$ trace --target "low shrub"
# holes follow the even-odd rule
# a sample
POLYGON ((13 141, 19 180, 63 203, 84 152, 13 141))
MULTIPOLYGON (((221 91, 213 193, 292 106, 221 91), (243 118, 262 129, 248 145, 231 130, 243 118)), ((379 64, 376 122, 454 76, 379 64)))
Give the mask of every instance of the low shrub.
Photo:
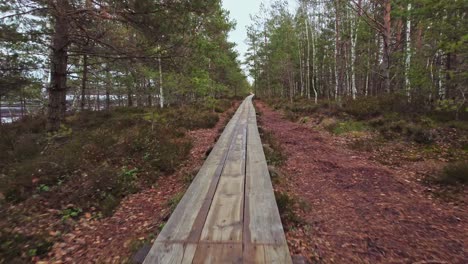
POLYGON ((319 105, 313 104, 311 101, 310 103, 304 104, 290 104, 285 107, 285 109, 294 113, 308 115, 315 113, 320 107, 319 105))
POLYGON ((382 123, 372 123, 373 126, 377 126, 380 133, 382 135, 387 139, 393 139, 401 137, 405 137, 408 139, 420 144, 429 144, 434 143, 435 137, 430 128, 421 124, 416 123, 404 120, 390 121, 383 120, 382 123))
POLYGON ((441 175, 437 178, 437 182, 441 183, 442 184, 450 185, 467 184, 468 182, 468 162, 464 161, 466 162, 461 162, 451 163, 445 166, 441 175))
POLYGON ((69 207, 61 211, 62 219, 64 221, 71 218, 78 218, 83 211, 81 208, 73 207, 69 207))
MULTIPOLYGON (((123 115, 123 109, 119 108, 116 112, 104 111, 93 111, 87 110, 68 117, 66 120, 68 125, 73 125, 77 129, 87 129, 96 128, 108 123, 107 121, 114 115, 123 115)), ((133 108, 132 109, 133 112, 133 108)))
POLYGON ((327 129, 331 132, 337 135, 338 135, 351 132, 360 132, 368 130, 370 128, 363 122, 348 120, 350 121, 338 122, 333 125, 328 126, 327 129))
POLYGON ((325 129, 330 131, 337 125, 338 121, 334 118, 325 118, 320 122, 320 126, 321 126, 325 129))
POLYGON ((401 94, 387 94, 389 95, 374 96, 362 97, 357 100, 354 100, 349 98, 344 101, 343 106, 343 110, 348 113, 360 120, 363 120, 375 117, 380 115, 384 115, 393 112, 406 114, 411 113, 419 112, 421 109, 416 105, 408 103, 406 96, 401 94))
POLYGON ((18 233, 14 233, 2 231, 0 233, 0 263, 28 263, 31 259, 33 257, 37 256, 41 257, 46 255, 52 247, 53 243, 45 236, 40 234, 32 236, 28 236, 18 233))
POLYGON ((44 146, 45 142, 44 138, 45 132, 45 118, 39 117, 26 117, 19 121, 9 124, 2 124, 0 127, 0 170, 7 168, 10 162, 20 162, 23 160, 28 159, 38 154, 44 146))
POLYGON ((103 216, 106 217, 113 216, 111 215, 115 212, 114 211, 120 203, 121 199, 116 197, 110 193, 107 193, 104 198, 100 202, 100 208, 99 208, 102 213, 103 216))
POLYGON ((232 105, 232 100, 224 99, 218 99, 216 102, 214 109, 214 111, 218 113, 222 113, 228 110, 232 105))
POLYGON ((300 118, 300 115, 299 114, 288 110, 284 110, 284 118, 290 121, 295 122, 300 118))
POLYGON ((184 194, 183 192, 179 192, 170 199, 169 198, 168 205, 169 207, 171 212, 174 211, 177 206, 181 200, 183 198, 184 194))
POLYGON ((418 125, 415 124, 411 124, 406 127, 405 132, 406 136, 417 143, 422 144, 430 144, 434 142, 434 137, 430 130, 425 127, 418 125))
POLYGON ((467 130, 468 132, 468 122, 466 121, 452 121, 445 123, 446 126, 452 128, 458 129, 466 132, 467 130))
POLYGON ((275 195, 277 205, 281 215, 290 211, 291 211, 294 205, 294 202, 292 198, 285 192, 276 192, 275 195))
MULTIPOLYGON (((119 181, 122 176, 120 171, 122 166, 135 164, 145 172, 141 174, 136 182, 153 183, 159 175, 173 172, 189 153, 191 146, 190 140, 184 137, 186 129, 211 128, 219 121, 218 114, 207 108, 195 106, 182 106, 148 111, 142 108, 117 108, 111 111, 86 111, 69 116, 59 132, 51 134, 46 133, 44 120, 40 118, 36 120, 25 120, 0 127, 2 134, 0 138, 1 158, 0 172, 4 184, 0 184, 0 191, 7 202, 20 202, 35 194, 54 196, 48 192, 42 191, 37 187, 43 185, 54 191, 55 185, 67 183, 70 179, 77 181, 83 174, 90 175, 80 183, 86 185, 92 191, 100 190, 99 195, 83 193, 74 195, 75 190, 57 190, 65 193, 57 205, 67 202, 80 205, 83 209, 93 206, 110 213, 122 197, 134 191, 136 187, 119 181)), ((232 104, 227 100, 216 100, 220 111, 232 104)))
POLYGON ((344 111, 352 115, 361 120, 370 118, 382 114, 382 109, 380 103, 379 98, 375 97, 365 97, 358 100, 352 100, 352 99, 344 101, 343 107, 344 111))
POLYGON ((210 110, 202 110, 192 107, 182 107, 177 109, 167 109, 162 112, 160 118, 162 122, 167 124, 167 120, 171 120, 171 127, 177 127, 181 128, 190 129, 211 128, 214 127, 219 120, 218 114, 210 110))
POLYGON ((289 222, 294 224, 298 224, 302 222, 298 215, 294 212, 294 207, 296 203, 295 199, 287 193, 286 192, 282 192, 276 191, 275 193, 275 197, 279 212, 281 217, 285 222, 289 222))
POLYGON ((40 136, 39 134, 25 133, 25 134, 18 136, 14 144, 12 156, 17 160, 22 160, 29 159, 33 157, 39 153, 42 149, 43 145, 40 141, 40 136))
POLYGON ((281 146, 274 137, 272 133, 267 131, 263 131, 260 133, 263 144, 263 148, 267 162, 269 165, 278 166, 282 165, 286 159, 286 158, 283 153, 281 146))
MULTIPOLYGON (((58 213, 56 218, 59 230, 68 228, 86 212, 101 217, 111 216, 124 197, 139 190, 144 186, 152 186, 157 179, 175 171, 181 163, 185 161, 191 149, 191 139, 185 136, 187 129, 212 128, 218 121, 218 114, 211 109, 201 106, 187 106, 160 109, 120 108, 109 111, 87 111, 68 116, 59 131, 55 133, 47 133, 45 129, 45 119, 37 118, 0 126, 0 181, 0 202, 12 208, 21 208, 13 204, 26 200, 25 209, 18 213, 18 220, 15 226, 36 220, 25 213, 33 205, 39 204, 37 211, 55 209, 58 213)), ((0 263, 26 263, 33 256, 41 256, 50 249, 43 239, 15 234, 7 234, 0 230, 0 263)), ((214 111, 222 111, 232 105, 228 100, 217 101, 214 111)), ((181 196, 171 199, 171 206, 175 207, 181 196)), ((5 221, 14 221, 9 217, 4 217, 5 221)), ((4 224, 14 226, 9 222, 1 222, 4 224)))

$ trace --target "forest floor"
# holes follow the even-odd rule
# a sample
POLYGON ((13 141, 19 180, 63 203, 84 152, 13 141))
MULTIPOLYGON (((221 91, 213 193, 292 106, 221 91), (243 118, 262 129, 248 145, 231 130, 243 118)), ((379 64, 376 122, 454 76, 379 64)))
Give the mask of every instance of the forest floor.
POLYGON ((240 102, 222 99, 215 110, 198 105, 168 108, 154 112, 150 109, 118 109, 107 112, 90 112, 70 115, 60 132, 56 134, 44 134, 43 123, 39 118, 21 121, 1 128, 0 148, 5 147, 0 168, 0 180, 6 184, 0 186, 0 263, 133 263, 132 258, 137 251, 155 239, 198 171, 204 160, 240 102))
POLYGON ((192 130, 187 133, 193 143, 188 159, 172 174, 158 180, 152 187, 135 194, 127 196, 121 203, 110 218, 99 220, 93 220, 85 217, 81 219, 72 232, 65 235, 63 241, 55 244, 49 255, 49 260, 81 263, 115 263, 130 262, 131 256, 145 244, 152 244, 173 210, 203 163, 207 153, 214 145, 227 120, 230 116, 226 114, 222 114, 219 121, 213 128, 192 130))
POLYGON ((313 117, 305 122, 292 122, 286 119, 282 113, 273 110, 263 102, 256 101, 256 106, 259 112, 262 135, 269 137, 264 142, 268 160, 268 149, 277 148, 285 159, 274 168, 272 173, 275 191, 291 253, 304 256, 314 263, 466 263, 468 256, 466 251, 468 227, 467 192, 465 188, 455 194, 455 198, 443 199, 433 194, 433 187, 426 184, 424 180, 427 174, 440 169, 441 163, 433 160, 418 159, 418 161, 410 161, 403 159, 399 148, 392 148, 393 152, 381 153, 375 150, 365 151, 354 150, 349 147, 350 139, 342 134, 338 136, 319 128, 313 121, 313 117))

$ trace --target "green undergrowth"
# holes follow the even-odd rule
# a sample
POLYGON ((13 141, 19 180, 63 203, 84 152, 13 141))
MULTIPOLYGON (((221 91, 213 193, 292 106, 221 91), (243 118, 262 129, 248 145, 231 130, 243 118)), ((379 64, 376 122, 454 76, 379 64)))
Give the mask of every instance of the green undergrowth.
POLYGON ((168 205, 170 209, 170 211, 174 211, 177 206, 183 197, 184 193, 182 192, 175 194, 168 202, 168 205))
MULTIPOLYGON (((68 116, 58 132, 49 134, 45 130, 45 119, 40 116, 1 126, 0 149, 0 214, 2 218, 0 226, 8 226, 8 222, 18 225, 22 221, 34 221, 34 217, 27 216, 20 212, 15 216, 7 214, 4 210, 11 205, 21 204, 38 207, 34 210, 58 210, 57 221, 67 222, 76 220, 87 212, 92 212, 94 218, 110 216, 123 198, 128 195, 153 185, 157 179, 174 172, 182 162, 186 160, 191 148, 191 140, 185 136, 188 130, 213 127, 219 120, 218 114, 231 107, 231 102, 227 100, 216 102, 214 112, 212 106, 198 105, 169 107, 164 109, 122 108, 99 112, 87 111, 68 116)), ((15 232, 9 234, 1 232, 1 250, 0 263, 24 260, 30 257, 24 250, 29 247, 32 254, 40 255, 46 250, 46 246, 30 245, 35 239, 22 236, 15 232)), ((175 206, 177 202, 174 197, 169 206, 175 206)))
POLYGON ((268 131, 264 131, 260 126, 259 128, 259 132, 262 140, 264 153, 266 158, 267 164, 275 166, 279 166, 283 165, 286 159, 281 146, 277 140, 274 137, 272 133, 268 131))
POLYGON ((456 162, 447 164, 444 168, 441 174, 435 179, 438 183, 446 185, 456 185, 461 184, 465 185, 468 184, 468 162, 464 161, 466 162, 456 162))
MULTIPOLYGON (((427 182, 443 186, 450 186, 445 189, 459 189, 466 185, 468 172, 467 166, 468 154, 468 110, 458 107, 454 107, 450 100, 441 101, 432 107, 416 102, 408 103, 406 97, 399 95, 388 95, 377 97, 361 97, 356 100, 346 98, 338 102, 331 100, 320 100, 317 105, 311 100, 297 98, 292 102, 283 99, 267 100, 267 103, 275 109, 282 111, 286 119, 319 129, 323 129, 335 135, 345 138, 348 146, 353 149, 361 151, 373 152, 376 160, 386 165, 429 160, 434 160, 446 162, 446 167, 440 172, 435 171, 427 174, 427 182)), ((450 192, 439 192, 443 195, 450 192)), ((268 148, 266 152, 268 157, 268 148)))
POLYGON ((278 208, 282 221, 286 226, 286 228, 290 229, 304 224, 303 219, 297 214, 295 210, 308 210, 308 204, 294 196, 287 193, 288 192, 275 191, 275 197, 278 208))
POLYGON ((275 109, 283 111, 285 118, 295 122, 307 123, 309 120, 305 117, 312 116, 316 117, 320 126, 335 134, 343 134, 368 131, 375 132, 387 140, 405 140, 424 145, 435 143, 437 139, 446 137, 446 131, 451 129, 460 136, 461 142, 465 142, 467 138, 462 135, 468 133, 468 112, 456 113, 448 107, 436 107, 429 109, 408 103, 406 99, 398 94, 378 97, 364 97, 357 100, 345 99, 338 103, 334 101, 322 100, 315 104, 312 100, 298 99, 293 102, 286 100, 269 100, 268 103, 275 109))
POLYGON ((357 132, 362 132, 368 130, 369 130, 369 126, 365 123, 360 121, 348 120, 349 121, 345 121, 337 122, 333 124, 326 127, 329 131, 333 133, 338 135, 346 133, 357 132))
POLYGON ((34 235, 25 235, 17 233, 8 232, 4 231, 0 231, 0 257, 1 255, 0 263, 25 263, 20 261, 21 259, 45 256, 49 251, 53 244, 47 236, 38 234, 34 235))
POLYGON ((446 164, 441 171, 435 172, 426 176, 424 182, 431 191, 431 193, 434 197, 459 205, 465 205, 466 203, 463 193, 464 194, 466 190, 466 186, 468 183, 468 163, 465 159, 464 161, 459 161, 451 162, 446 164))

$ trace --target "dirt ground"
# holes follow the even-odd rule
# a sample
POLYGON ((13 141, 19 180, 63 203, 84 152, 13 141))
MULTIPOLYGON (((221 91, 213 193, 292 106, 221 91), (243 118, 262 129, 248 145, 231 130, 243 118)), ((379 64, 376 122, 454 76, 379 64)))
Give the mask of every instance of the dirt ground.
MULTIPOLYGON (((200 129, 188 132, 188 136, 193 139, 193 146, 188 160, 172 175, 162 177, 150 188, 138 193, 130 195, 123 200, 112 217, 96 220, 84 216, 71 232, 64 235, 61 243, 55 243, 49 255, 48 263, 130 263, 131 255, 145 243, 152 243, 157 236, 163 225, 170 215, 171 207, 171 199, 181 196, 190 183, 187 179, 188 175, 193 175, 203 163, 207 152, 213 145, 227 119, 227 112, 223 114, 215 127, 210 129, 200 129)), ((232 112, 236 107, 231 108, 232 112)))
POLYGON ((328 133, 283 119, 281 113, 273 111, 262 102, 257 102, 256 107, 261 113, 260 119, 263 129, 272 133, 282 148, 287 159, 280 169, 285 176, 275 187, 279 191, 284 191, 300 200, 301 208, 295 210, 304 223, 298 226, 289 227, 285 224, 286 234, 291 253, 306 256, 314 263, 468 263, 467 245, 468 241, 467 209, 466 204, 456 205, 433 198, 425 192, 425 187, 415 179, 415 172, 388 168, 371 160, 366 155, 348 149, 338 142, 328 133))

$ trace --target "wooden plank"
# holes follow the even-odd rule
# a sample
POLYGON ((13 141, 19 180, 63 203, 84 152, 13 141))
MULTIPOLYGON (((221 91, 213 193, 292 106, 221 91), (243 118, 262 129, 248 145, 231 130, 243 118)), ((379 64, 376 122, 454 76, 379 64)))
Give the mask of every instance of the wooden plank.
POLYGON ((257 126, 255 112, 249 95, 244 101, 228 124, 206 161, 154 244, 144 263, 292 263, 280 219, 257 126))
POLYGON ((234 263, 232 264, 242 263, 242 244, 232 244, 226 243, 228 244, 199 244, 193 263, 200 264, 221 264, 234 263))
POLYGON ((211 182, 205 199, 194 221, 189 237, 186 239, 190 242, 194 242, 199 241, 204 226, 216 191, 217 191, 219 180, 223 171, 224 171, 227 158, 233 147, 236 139, 236 134, 238 130, 239 124, 243 122, 245 118, 243 116, 247 108, 245 100, 240 108, 239 113, 235 127, 230 138, 228 146, 221 156, 217 159, 222 161, 218 163, 218 166, 215 173, 215 179, 211 182))
POLYGON ((182 240, 186 239, 192 226, 195 215, 201 207, 202 203, 206 196, 211 180, 213 180, 217 168, 224 162, 221 158, 224 153, 228 151, 232 138, 234 135, 236 125, 244 108, 244 104, 241 104, 233 117, 226 127, 207 159, 204 163, 200 170, 173 213, 158 238, 160 241, 173 239, 178 240, 182 240))
POLYGON ((156 242, 151 250, 153 250, 153 253, 148 255, 145 259, 143 263, 145 264, 156 263, 179 264, 191 264, 196 250, 197 244, 170 243, 156 242))
MULTIPOLYGON (((228 154, 224 169, 221 176, 206 222, 201 235, 201 241, 242 241, 243 204, 244 190, 245 166, 246 136, 247 138, 246 126, 248 114, 246 110, 242 115, 236 133, 235 140, 228 154)), ((248 110, 248 105, 245 106, 248 110)))
MULTIPOLYGON (((246 194, 249 198, 249 211, 250 219, 249 226, 251 241, 252 243, 279 244, 286 244, 283 227, 282 226, 278 209, 276 204, 270 177, 260 138, 256 124, 249 122, 248 129, 248 148, 246 172, 246 194)), ((255 114, 249 116, 249 120, 255 120, 255 114)))
POLYGON ((283 246, 265 245, 254 245, 253 249, 255 253, 253 258, 248 260, 246 259, 244 263, 267 264, 277 264, 292 263, 288 248, 283 246))
POLYGON ((246 175, 246 188, 245 193, 246 197, 244 230, 244 246, 249 247, 256 246, 254 251, 245 250, 244 259, 254 258, 256 263, 272 263, 272 258, 284 256, 279 263, 292 263, 286 241, 278 209, 276 204, 270 177, 257 126, 255 112, 252 105, 252 109, 250 112, 248 123, 248 131, 246 175), (264 256, 264 261, 259 260, 260 256, 264 256))
POLYGON ((212 197, 207 197, 208 192, 213 181, 217 180, 217 173, 220 167, 224 166, 224 161, 223 156, 226 156, 232 140, 236 127, 241 115, 246 109, 245 100, 238 109, 233 117, 229 122, 212 151, 183 197, 174 211, 152 247, 144 263, 171 263, 166 261, 172 259, 171 255, 181 255, 181 251, 183 247, 174 245, 169 247, 170 251, 162 242, 174 240, 183 241, 187 240, 192 232, 193 225, 202 207, 207 204, 207 198, 211 201, 212 197))

